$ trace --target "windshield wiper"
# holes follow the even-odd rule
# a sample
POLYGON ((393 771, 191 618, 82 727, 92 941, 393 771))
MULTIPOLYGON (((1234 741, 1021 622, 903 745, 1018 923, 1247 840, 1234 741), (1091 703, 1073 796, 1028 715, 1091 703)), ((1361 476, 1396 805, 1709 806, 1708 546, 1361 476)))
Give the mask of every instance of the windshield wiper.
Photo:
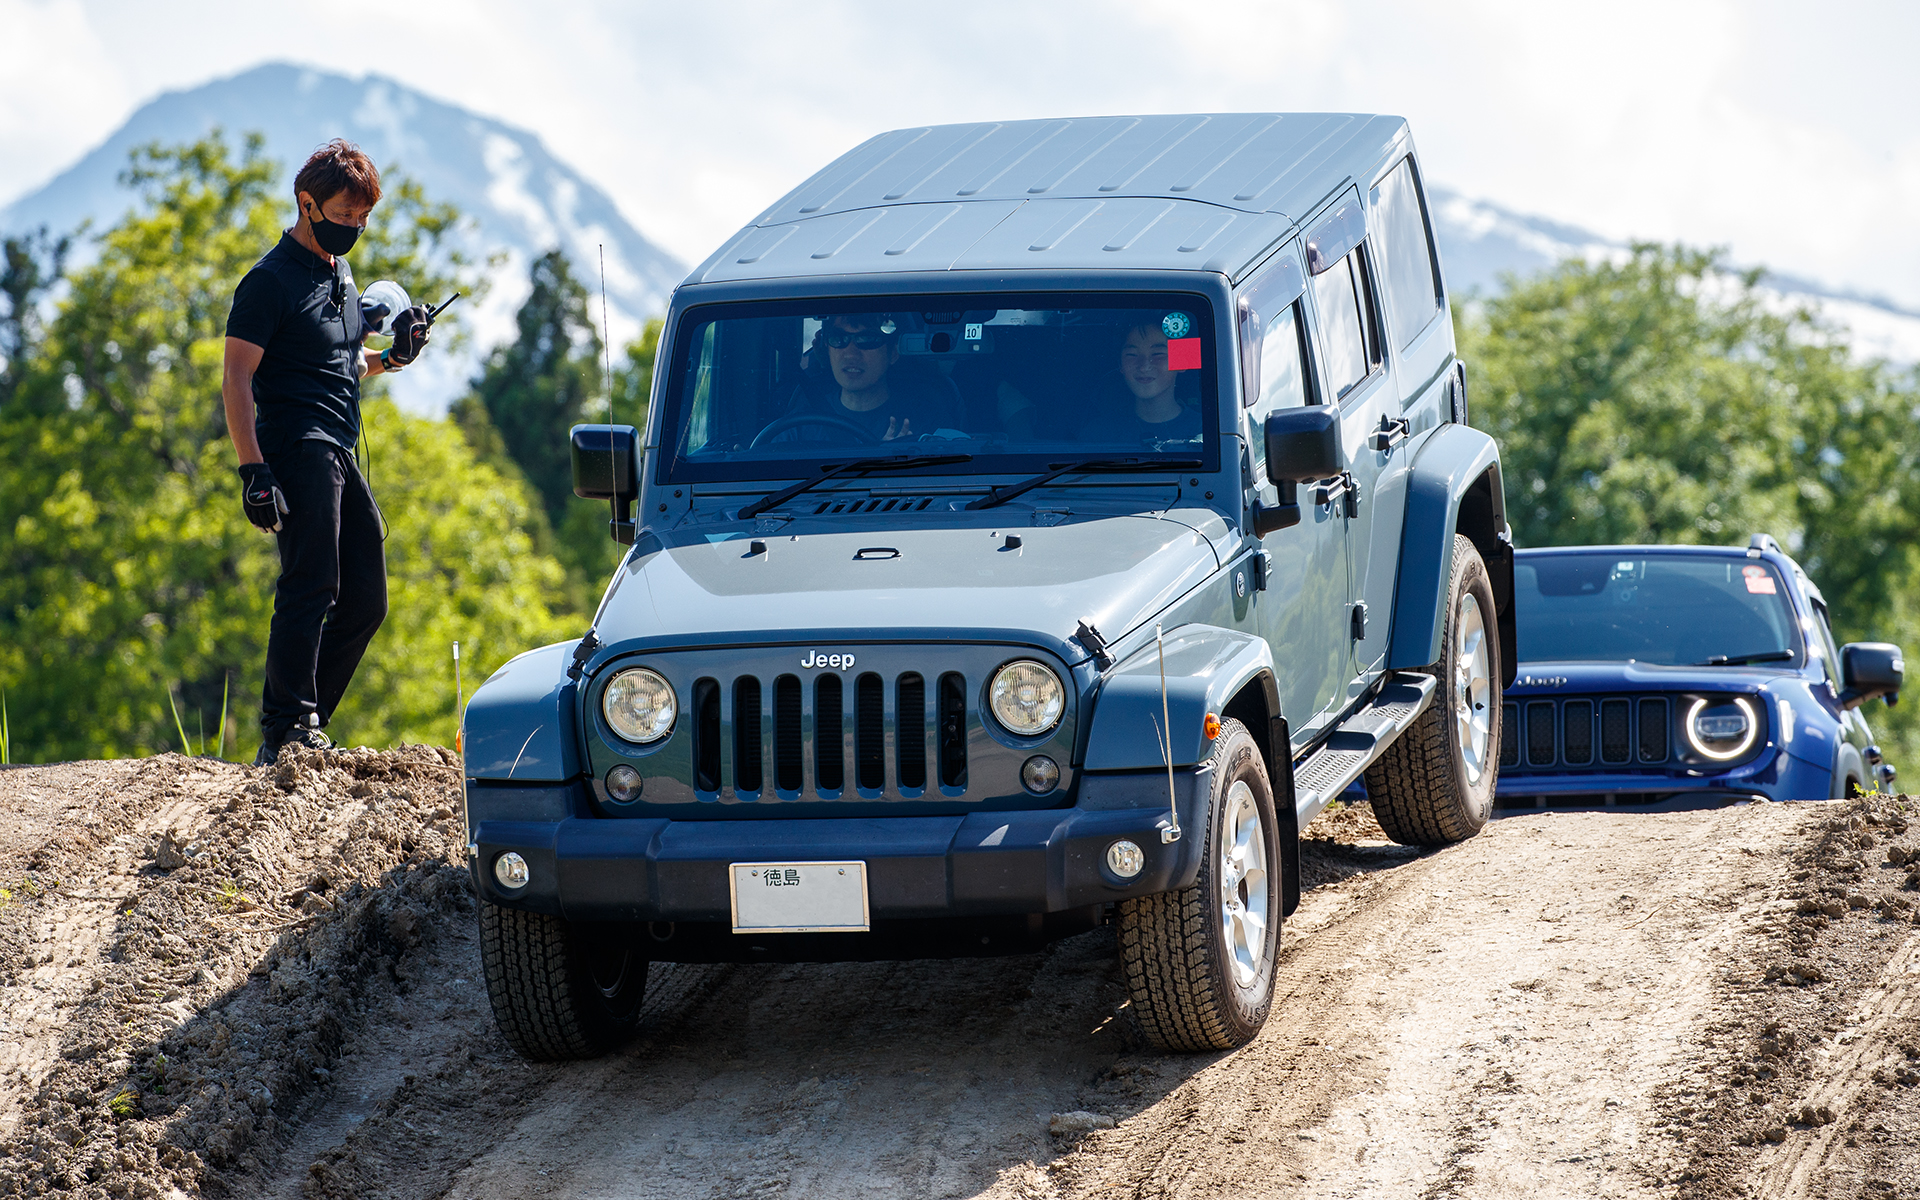
POLYGON ((741 509, 737 519, 745 520, 834 478, 871 471, 892 470, 972 461, 971 454, 949 454, 945 455, 900 455, 865 459, 829 466, 813 478, 769 494, 741 509))
POLYGON ((1691 665, 1704 666, 1715 666, 1792 660, 1797 653, 1789 649, 1781 649, 1740 655, 1716 655, 1691 665))
POLYGON ((1114 459, 1100 458, 1061 464, 1051 464, 1048 471, 1004 488, 997 486, 991 487, 988 494, 963 506, 968 510, 979 510, 994 507, 1049 482, 1059 476, 1076 472, 1197 468, 1203 464, 1199 459, 1161 459, 1145 460, 1137 458, 1114 459))

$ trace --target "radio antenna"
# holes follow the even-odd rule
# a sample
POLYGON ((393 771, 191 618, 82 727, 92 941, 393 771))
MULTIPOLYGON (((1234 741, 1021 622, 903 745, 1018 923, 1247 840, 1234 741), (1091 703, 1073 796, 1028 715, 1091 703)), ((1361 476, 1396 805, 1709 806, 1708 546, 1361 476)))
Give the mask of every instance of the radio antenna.
POLYGON ((603 351, 605 363, 605 383, 607 398, 607 421, 610 426, 613 421, 613 394, 611 372, 611 350, 604 257, 604 243, 598 245, 599 251, 599 265, 603 307, 603 351))

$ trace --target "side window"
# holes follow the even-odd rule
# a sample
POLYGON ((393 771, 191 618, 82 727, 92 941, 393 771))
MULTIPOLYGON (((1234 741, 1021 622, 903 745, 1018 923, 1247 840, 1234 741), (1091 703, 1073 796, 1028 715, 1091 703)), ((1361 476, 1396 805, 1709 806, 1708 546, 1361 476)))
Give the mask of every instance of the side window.
POLYGON ((1357 248, 1313 278, 1312 285, 1323 332, 1326 353, 1325 368, 1327 388, 1337 397, 1343 397, 1381 364, 1365 273, 1363 249, 1357 248))
POLYGON ((1300 406, 1308 403, 1301 336, 1304 326, 1299 314, 1299 305, 1295 301, 1265 322, 1260 341, 1260 390, 1247 411, 1248 435, 1256 479, 1265 479, 1265 440, 1263 430, 1266 417, 1281 408, 1300 406))
POLYGON ((1370 194, 1377 220, 1378 244, 1386 304, 1396 349, 1402 349, 1431 322, 1440 309, 1440 289, 1423 198, 1414 173, 1411 157, 1403 160, 1370 194))

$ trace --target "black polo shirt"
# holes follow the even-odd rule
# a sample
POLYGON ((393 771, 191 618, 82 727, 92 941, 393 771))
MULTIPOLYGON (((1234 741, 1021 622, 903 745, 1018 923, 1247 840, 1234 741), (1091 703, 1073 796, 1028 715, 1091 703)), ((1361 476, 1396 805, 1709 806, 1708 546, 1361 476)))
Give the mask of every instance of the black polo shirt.
POLYGON ((256 431, 263 453, 276 456, 303 439, 319 439, 351 450, 359 433, 359 355, 366 332, 360 317, 359 296, 346 260, 336 255, 335 268, 284 233, 278 244, 257 262, 237 286, 225 334, 264 348, 264 355, 252 381, 256 412, 256 431))

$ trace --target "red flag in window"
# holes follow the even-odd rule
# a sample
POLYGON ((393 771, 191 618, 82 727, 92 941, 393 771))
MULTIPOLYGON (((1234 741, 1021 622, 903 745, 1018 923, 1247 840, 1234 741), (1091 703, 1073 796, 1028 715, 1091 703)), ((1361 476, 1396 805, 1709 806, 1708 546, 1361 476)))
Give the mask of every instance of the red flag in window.
POLYGON ((1168 369, 1172 371, 1195 370, 1201 368, 1201 339, 1196 337, 1190 338, 1170 339, 1167 344, 1167 355, 1168 369))

